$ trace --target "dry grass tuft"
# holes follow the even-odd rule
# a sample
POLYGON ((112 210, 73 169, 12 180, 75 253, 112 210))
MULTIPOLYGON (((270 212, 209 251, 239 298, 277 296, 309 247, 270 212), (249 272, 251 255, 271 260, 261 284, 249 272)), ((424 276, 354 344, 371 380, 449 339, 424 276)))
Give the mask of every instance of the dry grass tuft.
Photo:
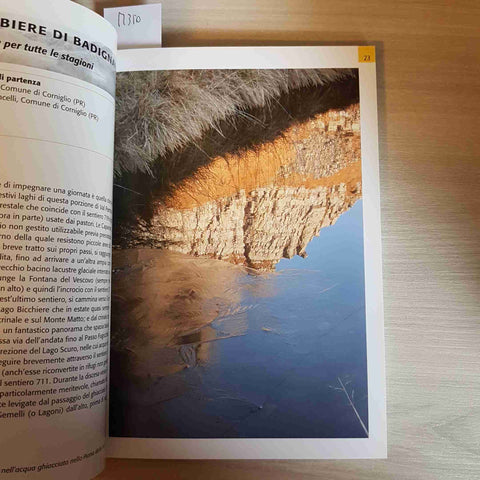
POLYGON ((222 136, 221 124, 231 118, 248 117, 248 110, 273 108, 280 97, 298 89, 326 85, 355 76, 355 69, 298 69, 294 70, 196 70, 153 72, 131 72, 117 75, 117 100, 115 154, 115 170, 117 175, 123 172, 144 172, 151 173, 154 162, 159 158, 184 148, 200 139, 209 130, 215 130, 222 136))

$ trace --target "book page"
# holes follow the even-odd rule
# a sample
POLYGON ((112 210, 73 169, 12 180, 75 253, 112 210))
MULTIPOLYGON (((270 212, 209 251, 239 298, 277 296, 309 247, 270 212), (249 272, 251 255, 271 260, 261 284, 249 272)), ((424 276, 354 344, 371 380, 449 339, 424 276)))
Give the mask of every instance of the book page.
POLYGON ((80 6, 66 0, 39 1, 35 0, 0 1, 0 379, 0 478, 89 479, 103 468, 106 419, 109 328, 113 149, 116 34, 111 26, 99 16, 80 6))
POLYGON ((117 84, 114 208, 109 454, 113 456, 157 458, 375 458, 386 456, 384 361, 375 66, 374 47, 268 47, 262 48, 193 48, 132 50, 119 52, 117 84))

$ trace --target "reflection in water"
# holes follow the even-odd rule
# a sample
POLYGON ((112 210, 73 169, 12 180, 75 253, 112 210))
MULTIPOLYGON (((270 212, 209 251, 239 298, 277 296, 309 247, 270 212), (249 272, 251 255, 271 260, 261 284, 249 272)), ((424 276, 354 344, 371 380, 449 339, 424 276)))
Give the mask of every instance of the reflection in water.
POLYGON ((115 436, 208 438, 221 437, 364 437, 365 433, 348 401, 330 386, 338 384, 337 378, 350 378, 357 410, 368 429, 366 371, 362 220, 360 201, 333 226, 324 230, 307 247, 308 258, 295 257, 290 260, 281 260, 273 273, 252 272, 240 266, 206 258, 198 258, 164 250, 139 249, 115 252, 111 388, 111 434, 115 436))
POLYGON ((361 175, 359 117, 358 105, 353 105, 344 110, 321 114, 302 124, 295 124, 275 140, 253 150, 216 157, 208 165, 201 168, 192 176, 175 186, 173 193, 168 198, 155 203, 154 213, 148 223, 140 221, 131 234, 136 239, 130 246, 146 244, 196 256, 206 256, 271 272, 280 258, 291 258, 296 255, 304 256, 306 246, 321 228, 331 225, 361 197, 361 175))
POLYGON ((113 436, 209 438, 249 437, 365 437, 368 430, 364 291, 359 112, 357 104, 343 109, 319 114, 305 122, 293 124, 276 139, 251 150, 221 155, 175 186, 168 198, 156 201, 149 224, 139 221, 129 236, 131 249, 114 250, 113 262, 110 430, 113 436), (353 390, 342 396, 331 386, 340 384, 338 378, 353 390))
POLYGON ((115 284, 113 292, 112 316, 116 319, 112 333, 112 344, 118 352, 130 351, 129 369, 143 376, 161 375, 175 372, 185 365, 194 366, 208 356, 208 342, 221 338, 242 334, 242 314, 248 309, 234 303, 240 299, 236 283, 243 273, 238 267, 208 259, 199 259, 167 251, 143 249, 113 252, 115 284), (225 316, 237 319, 234 329, 213 329, 209 325, 212 321, 225 316), (203 348, 185 348, 180 351, 177 346, 201 345, 203 348))

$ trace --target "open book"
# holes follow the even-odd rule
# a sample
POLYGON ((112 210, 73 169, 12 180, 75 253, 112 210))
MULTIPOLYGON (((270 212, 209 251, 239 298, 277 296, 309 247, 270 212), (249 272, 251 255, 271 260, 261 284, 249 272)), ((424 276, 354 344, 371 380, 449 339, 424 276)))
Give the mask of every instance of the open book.
POLYGON ((376 458, 386 455, 386 433, 375 61, 374 47, 185 48, 116 51, 116 32, 105 20, 85 8, 64 0, 0 0, 0 478, 91 478, 102 469, 105 455, 154 458, 376 458))

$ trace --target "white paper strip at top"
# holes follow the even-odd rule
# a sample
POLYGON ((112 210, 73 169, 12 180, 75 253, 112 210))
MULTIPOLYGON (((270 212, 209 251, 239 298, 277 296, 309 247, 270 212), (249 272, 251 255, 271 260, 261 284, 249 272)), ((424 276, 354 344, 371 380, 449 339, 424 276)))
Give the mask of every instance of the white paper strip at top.
POLYGON ((149 4, 114 8, 108 8, 104 9, 104 16, 114 27, 117 31, 118 35, 118 49, 160 47, 162 46, 162 39, 161 4, 149 4))

